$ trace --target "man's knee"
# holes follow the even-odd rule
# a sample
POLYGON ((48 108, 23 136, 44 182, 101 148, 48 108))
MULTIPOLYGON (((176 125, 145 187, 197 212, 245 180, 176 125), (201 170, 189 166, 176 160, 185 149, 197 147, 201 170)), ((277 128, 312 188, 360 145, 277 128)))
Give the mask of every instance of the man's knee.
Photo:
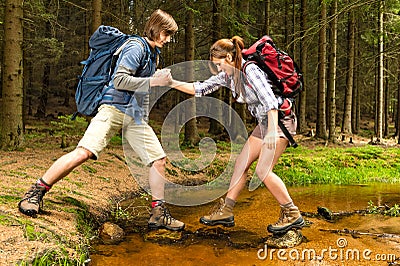
POLYGON ((78 147, 74 152, 75 152, 76 159, 81 162, 83 162, 93 157, 93 153, 86 149, 82 147, 78 147))
POLYGON ((152 165, 154 167, 159 169, 160 168, 165 168, 166 162, 166 157, 159 159, 153 162, 152 165))

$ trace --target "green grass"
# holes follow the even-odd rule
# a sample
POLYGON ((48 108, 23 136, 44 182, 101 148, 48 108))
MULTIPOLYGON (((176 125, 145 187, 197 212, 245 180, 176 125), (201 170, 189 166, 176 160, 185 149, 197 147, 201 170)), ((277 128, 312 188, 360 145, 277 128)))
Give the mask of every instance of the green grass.
POLYGON ((8 215, 4 214, 0 214, 0 225, 10 226, 15 225, 19 224, 18 223, 18 221, 15 217, 8 215))
POLYGON ((295 148, 290 148, 282 155, 278 164, 275 168, 274 172, 283 179, 286 184, 291 185, 324 184, 359 184, 376 182, 393 183, 400 183, 400 150, 397 148, 386 148, 367 145, 368 146, 349 148, 323 148, 309 149, 302 147, 295 148))
MULTIPOLYGON (((57 197, 57 199, 61 201, 63 206, 62 210, 70 213, 74 213, 76 218, 76 231, 81 232, 84 236, 79 244, 75 246, 76 253, 78 257, 71 258, 68 251, 65 249, 68 247, 73 248, 68 240, 55 234, 53 231, 39 225, 35 226, 32 221, 24 219, 18 219, 17 221, 23 228, 25 237, 30 241, 34 240, 45 241, 56 241, 58 244, 58 248, 48 250, 44 253, 38 255, 33 261, 23 260, 16 264, 22 266, 33 265, 37 266, 58 265, 72 266, 79 265, 87 265, 89 256, 88 248, 90 247, 89 241, 95 234, 94 230, 95 226, 94 218, 89 214, 88 206, 84 203, 72 197, 57 197)), ((15 223, 15 221, 11 220, 7 217, 0 216, 0 222, 8 224, 15 223)))
POLYGON ((30 262, 23 261, 16 264, 19 266, 55 266, 75 266, 86 265, 89 261, 87 260, 87 256, 85 253, 79 252, 80 247, 76 247, 77 251, 81 254, 80 258, 76 259, 70 259, 66 250, 49 250, 47 251, 42 255, 36 258, 31 262, 30 262))
POLYGON ((4 204, 13 203, 19 202, 21 199, 21 197, 20 196, 6 195, 0 195, 0 204, 4 204))
POLYGON ((84 203, 72 197, 63 197, 59 199, 61 200, 65 203, 70 206, 72 205, 74 207, 65 207, 63 210, 70 213, 75 213, 76 215, 77 227, 77 231, 80 232, 88 239, 95 235, 94 230, 93 232, 94 225, 94 221, 93 217, 91 217, 88 206, 84 203))
POLYGON ((71 120, 71 116, 59 116, 57 120, 53 121, 50 121, 50 130, 52 130, 57 134, 63 135, 65 131, 69 133, 67 134, 78 135, 86 129, 88 125, 88 123, 85 119, 85 118, 77 116, 75 120, 71 120))
POLYGON ((394 204, 392 207, 388 208, 386 207, 388 206, 377 206, 371 201, 369 201, 368 204, 367 213, 372 214, 381 214, 392 217, 400 217, 400 207, 398 204, 394 204))
MULTIPOLYGON (((373 183, 400 183, 400 149, 396 147, 387 147, 368 145, 360 147, 353 147, 347 148, 339 147, 335 148, 329 147, 317 147, 313 149, 302 146, 295 148, 288 148, 280 158, 274 170, 277 175, 281 177, 285 184, 290 185, 329 184, 341 185, 373 183)), ((199 156, 200 150, 192 147, 181 151, 188 157, 179 161, 171 161, 172 165, 181 169, 184 174, 189 176, 201 172, 203 173, 211 180, 219 176, 226 168, 234 166, 228 166, 226 160, 221 160, 218 156, 214 157, 210 165, 200 171, 196 171, 196 167, 191 165, 193 163, 193 159, 199 156), (193 172, 189 171, 193 168, 193 172)), ((238 154, 243 146, 239 145, 230 145, 230 143, 217 141, 217 154, 230 154, 231 152, 238 154)), ((255 172, 256 162, 250 167, 249 176, 255 172)), ((173 169, 167 169, 168 173, 175 176, 179 174, 173 169)))
MULTIPOLYGON (((377 182, 388 183, 400 183, 400 149, 396 147, 387 147, 368 145, 360 147, 355 147, 347 148, 339 147, 335 148, 329 147, 317 147, 312 149, 302 146, 295 148, 288 148, 279 160, 274 170, 275 173, 282 178, 286 185, 329 184, 343 185, 350 184, 360 184, 377 182)), ((222 162, 218 157, 215 157, 212 163, 206 168, 201 171, 207 176, 212 179, 220 175, 227 166, 226 162, 222 162)), ((243 145, 232 145, 228 142, 216 141, 217 153, 224 154, 228 154, 232 152, 238 154, 243 145)), ((192 159, 176 161, 171 162, 174 166, 189 170, 192 159)), ((193 148, 188 148, 182 151, 185 154, 192 154, 186 158, 192 158, 200 154, 199 149, 193 148)), ((255 170, 256 162, 251 167, 249 175, 255 170)), ((177 174, 171 172, 167 169, 170 174, 177 174)), ((186 171, 188 175, 190 175, 190 171, 186 171)))

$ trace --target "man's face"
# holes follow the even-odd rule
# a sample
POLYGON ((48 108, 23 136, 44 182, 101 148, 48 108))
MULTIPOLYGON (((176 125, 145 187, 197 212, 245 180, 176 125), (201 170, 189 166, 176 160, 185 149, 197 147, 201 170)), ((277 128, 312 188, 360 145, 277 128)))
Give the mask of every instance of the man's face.
POLYGON ((154 42, 156 43, 155 44, 158 48, 162 48, 164 45, 165 44, 170 42, 171 38, 171 36, 167 34, 166 33, 165 31, 161 31, 160 34, 160 36, 158 40, 154 42))

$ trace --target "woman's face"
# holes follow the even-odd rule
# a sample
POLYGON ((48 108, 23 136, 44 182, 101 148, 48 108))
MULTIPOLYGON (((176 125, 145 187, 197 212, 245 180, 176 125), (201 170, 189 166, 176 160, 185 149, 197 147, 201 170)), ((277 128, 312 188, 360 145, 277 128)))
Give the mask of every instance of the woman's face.
POLYGON ((224 72, 230 76, 232 76, 234 72, 234 64, 232 60, 231 61, 232 56, 228 56, 224 58, 212 58, 212 62, 214 63, 218 70, 218 72, 224 72))
POLYGON ((166 31, 161 31, 160 34, 159 40, 155 41, 155 46, 159 47, 157 48, 162 48, 164 45, 165 44, 170 42, 171 38, 172 37, 165 32, 166 31))

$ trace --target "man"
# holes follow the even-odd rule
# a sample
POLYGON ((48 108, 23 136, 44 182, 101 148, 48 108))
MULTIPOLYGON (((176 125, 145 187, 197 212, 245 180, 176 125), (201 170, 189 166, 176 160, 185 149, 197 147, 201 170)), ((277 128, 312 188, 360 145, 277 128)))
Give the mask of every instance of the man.
POLYGON ((152 209, 148 225, 150 229, 164 228, 175 231, 182 230, 186 224, 171 217, 164 200, 164 181, 166 157, 160 143, 153 130, 147 123, 149 98, 148 93, 151 87, 168 85, 172 79, 169 71, 155 74, 159 53, 164 44, 169 42, 171 37, 178 29, 176 22, 169 14, 161 10, 155 10, 145 25, 143 37, 145 41, 131 41, 124 47, 119 56, 116 70, 101 103, 97 114, 92 120, 83 137, 78 144, 75 150, 60 157, 26 193, 19 203, 19 210, 26 215, 34 217, 38 214, 43 203, 43 196, 53 185, 66 176, 75 168, 89 159, 97 159, 100 153, 107 145, 112 136, 122 128, 125 139, 146 165, 150 165, 149 174, 149 183, 152 195, 152 209), (150 61, 146 59, 150 52, 150 61))

